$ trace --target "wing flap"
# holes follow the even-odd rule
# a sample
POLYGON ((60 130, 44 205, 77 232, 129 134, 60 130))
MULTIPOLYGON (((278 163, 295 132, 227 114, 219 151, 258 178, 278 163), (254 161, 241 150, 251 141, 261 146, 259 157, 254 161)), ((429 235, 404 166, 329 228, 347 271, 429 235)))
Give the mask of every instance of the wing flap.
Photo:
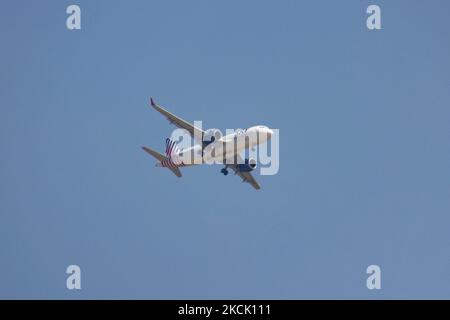
POLYGON ((242 172, 238 169, 237 165, 228 165, 233 171, 243 179, 243 182, 247 182, 248 183, 254 188, 257 190, 261 189, 261 188, 259 184, 250 172, 242 172))

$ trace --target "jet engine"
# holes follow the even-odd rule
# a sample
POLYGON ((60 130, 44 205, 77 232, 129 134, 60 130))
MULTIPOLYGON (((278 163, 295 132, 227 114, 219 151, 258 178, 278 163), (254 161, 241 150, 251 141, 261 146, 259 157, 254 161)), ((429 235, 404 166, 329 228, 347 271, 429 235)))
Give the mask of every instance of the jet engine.
POLYGON ((239 171, 242 172, 250 172, 254 170, 257 166, 257 161, 254 159, 249 158, 251 159, 246 158, 244 161, 246 161, 242 164, 238 164, 237 166, 239 171))
POLYGON ((222 138, 222 134, 220 130, 218 129, 208 129, 205 133, 205 134, 203 138, 204 143, 209 144, 222 138))

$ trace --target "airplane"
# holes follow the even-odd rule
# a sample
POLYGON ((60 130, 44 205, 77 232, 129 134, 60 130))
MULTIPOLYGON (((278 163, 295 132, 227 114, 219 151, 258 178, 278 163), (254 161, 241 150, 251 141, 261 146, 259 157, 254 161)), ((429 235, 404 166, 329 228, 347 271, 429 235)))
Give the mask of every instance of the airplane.
POLYGON ((222 160, 225 166, 221 171, 224 176, 228 175, 228 168, 232 169, 235 173, 241 177, 243 181, 248 183, 254 188, 258 190, 261 188, 251 173, 257 166, 256 160, 252 159, 243 159, 240 155, 243 151, 250 148, 253 150, 256 146, 269 140, 273 134, 273 130, 266 126, 260 125, 254 126, 245 130, 239 129, 233 133, 223 136, 219 130, 215 129, 211 129, 205 131, 178 117, 155 103, 152 97, 149 102, 153 108, 167 118, 171 124, 175 125, 179 128, 186 130, 194 140, 196 142, 194 146, 183 149, 179 148, 176 142, 168 138, 166 140, 166 146, 165 155, 148 147, 141 148, 159 161, 155 166, 168 168, 178 177, 182 176, 180 169, 182 167, 222 160), (200 162, 190 161, 184 161, 188 155, 191 158, 195 156, 200 156, 200 162), (251 136, 258 138, 256 139, 245 139, 251 136), (208 150, 214 152, 204 152, 208 150))

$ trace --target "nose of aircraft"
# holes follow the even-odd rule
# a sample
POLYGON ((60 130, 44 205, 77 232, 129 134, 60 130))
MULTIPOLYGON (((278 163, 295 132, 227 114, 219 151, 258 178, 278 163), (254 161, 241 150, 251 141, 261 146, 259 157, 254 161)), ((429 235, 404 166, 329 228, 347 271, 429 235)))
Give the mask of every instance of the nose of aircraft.
POLYGON ((267 137, 267 140, 271 138, 274 132, 273 131, 273 130, 267 127, 260 127, 258 131, 267 137))
POLYGON ((247 129, 247 131, 248 133, 253 132, 259 135, 261 140, 262 137, 264 140, 269 139, 273 136, 274 132, 273 130, 265 126, 257 126, 247 129))

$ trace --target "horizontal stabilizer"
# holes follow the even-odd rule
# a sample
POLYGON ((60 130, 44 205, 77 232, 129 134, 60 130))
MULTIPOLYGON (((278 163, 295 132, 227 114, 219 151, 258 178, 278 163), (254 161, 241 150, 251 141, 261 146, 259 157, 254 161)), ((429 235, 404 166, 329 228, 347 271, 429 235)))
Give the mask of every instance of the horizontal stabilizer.
MULTIPOLYGON (((160 161, 160 163, 164 161, 164 160, 168 160, 168 158, 162 154, 154 150, 147 147, 142 147, 142 149, 160 161)), ((178 167, 166 167, 169 169, 178 177, 180 177, 182 176, 181 172, 178 167)))

